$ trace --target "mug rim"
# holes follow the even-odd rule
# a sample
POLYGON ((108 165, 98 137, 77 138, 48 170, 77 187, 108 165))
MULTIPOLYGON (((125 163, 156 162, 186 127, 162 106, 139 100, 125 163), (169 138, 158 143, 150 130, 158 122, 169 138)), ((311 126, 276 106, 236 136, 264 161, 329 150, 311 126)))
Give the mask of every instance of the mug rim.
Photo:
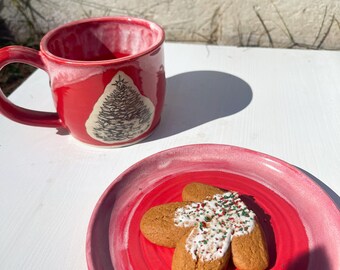
POLYGON ((45 34, 40 43, 40 51, 44 54, 50 59, 56 62, 61 63, 79 66, 90 66, 105 65, 119 63, 129 61, 135 59, 148 54, 159 48, 165 40, 165 34, 164 30, 161 26, 154 22, 145 19, 128 16, 108 16, 106 17, 96 17, 77 20, 61 25, 51 30, 45 34), (51 52, 48 48, 48 43, 53 36, 58 32, 67 27, 74 26, 81 23, 94 22, 133 22, 137 23, 141 25, 146 25, 152 30, 156 29, 159 34, 155 42, 150 46, 146 49, 138 53, 114 59, 104 60, 96 60, 92 61, 84 60, 75 60, 62 57, 56 55, 51 52))

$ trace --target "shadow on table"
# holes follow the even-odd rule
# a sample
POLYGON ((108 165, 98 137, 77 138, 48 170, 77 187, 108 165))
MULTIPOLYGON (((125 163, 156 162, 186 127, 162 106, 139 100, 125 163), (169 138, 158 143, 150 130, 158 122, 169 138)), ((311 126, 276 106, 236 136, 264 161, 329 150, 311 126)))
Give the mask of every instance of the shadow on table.
POLYGON ((241 79, 233 75, 221 72, 213 71, 193 71, 176 75, 167 79, 167 88, 164 107, 161 120, 159 125, 154 132, 146 141, 150 141, 170 136, 190 129, 216 119, 234 114, 241 111, 249 105, 252 99, 253 94, 249 85, 241 79))
POLYGON ((290 261, 285 265, 281 265, 282 269, 291 270, 302 269, 319 270, 321 269, 326 270, 331 270, 331 267, 326 252, 323 247, 316 247, 307 252, 303 253, 298 256, 290 261), (308 265, 308 262, 310 262, 310 265, 308 265))
POLYGON ((305 174, 310 178, 318 185, 322 188, 333 201, 339 210, 340 208, 340 198, 333 190, 320 180, 310 173, 299 167, 295 166, 298 169, 305 174))

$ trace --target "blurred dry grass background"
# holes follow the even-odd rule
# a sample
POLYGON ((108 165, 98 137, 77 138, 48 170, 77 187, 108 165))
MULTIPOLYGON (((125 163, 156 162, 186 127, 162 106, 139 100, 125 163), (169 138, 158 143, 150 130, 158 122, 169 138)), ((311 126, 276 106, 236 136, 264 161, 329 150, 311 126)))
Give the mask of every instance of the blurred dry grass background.
MULTIPOLYGON (((317 49, 340 50, 340 9, 339 0, 290 0, 286 1, 278 0, 149 0, 0 0, 0 47, 16 44, 37 48, 40 40, 45 32, 61 24, 74 20, 87 17, 124 15, 144 18, 157 22, 165 29, 167 41, 195 42, 210 44, 253 47, 289 48, 300 49, 317 49)), ((22 64, 10 64, 1 71, 0 78, 0 85, 7 95, 13 91, 17 86, 35 68, 22 64)))
MULTIPOLYGON (((36 49, 39 49, 39 44, 40 40, 44 34, 42 30, 37 26, 36 21, 36 17, 42 17, 37 10, 34 9, 31 5, 31 0, 10 0, 9 4, 13 5, 17 13, 23 17, 28 27, 29 31, 27 38, 24 40, 19 40, 16 35, 11 32, 5 20, 0 17, 0 48, 7 46, 14 45, 20 45, 25 46, 36 49)), ((0 86, 4 94, 8 96, 31 74, 37 69, 29 65, 17 63, 13 63, 6 66, 1 70, 0 77, 0 86)), ((0 13, 5 5, 4 0, 0 0, 0 13)))

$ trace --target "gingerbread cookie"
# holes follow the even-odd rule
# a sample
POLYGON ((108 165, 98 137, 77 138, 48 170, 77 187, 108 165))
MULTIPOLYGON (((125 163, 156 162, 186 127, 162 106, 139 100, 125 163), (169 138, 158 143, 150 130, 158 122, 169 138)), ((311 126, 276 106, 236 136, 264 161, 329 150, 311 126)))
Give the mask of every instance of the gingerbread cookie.
POLYGON ((185 201, 201 202, 202 201, 211 199, 214 195, 219 194, 223 194, 225 191, 216 187, 200 183, 198 183, 194 182, 185 186, 182 192, 182 200, 185 201))
POLYGON ((224 269, 228 263, 231 254, 236 267, 241 270, 260 270, 268 267, 268 254, 263 233, 256 219, 255 215, 241 200, 236 192, 225 191, 215 187, 198 183, 191 183, 184 188, 182 194, 183 202, 165 204, 151 208, 143 216, 140 227, 144 236, 153 243, 168 247, 176 247, 173 258, 172 265, 172 270, 224 269))
POLYGON ((188 204, 188 202, 174 202, 153 207, 148 210, 143 216, 140 224, 140 228, 144 236, 151 242, 158 245, 168 247, 174 248, 179 241, 191 228, 176 226, 174 222, 174 217, 176 210, 188 204))

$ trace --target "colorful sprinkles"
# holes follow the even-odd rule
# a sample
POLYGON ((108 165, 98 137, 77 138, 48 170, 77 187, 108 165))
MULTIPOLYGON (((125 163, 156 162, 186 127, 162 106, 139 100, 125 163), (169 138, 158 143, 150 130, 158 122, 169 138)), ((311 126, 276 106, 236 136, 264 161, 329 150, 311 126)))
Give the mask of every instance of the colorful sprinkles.
POLYGON ((249 210, 240 198, 237 192, 226 192, 226 193, 214 195, 211 200, 205 200, 200 203, 193 203, 184 207, 176 209, 174 221, 176 226, 185 227, 194 227, 187 239, 186 244, 186 249, 192 256, 194 260, 200 259, 204 261, 208 261, 217 259, 223 256, 229 248, 230 242, 233 236, 240 236, 251 232, 254 227, 254 221, 255 215, 253 211, 249 210))

